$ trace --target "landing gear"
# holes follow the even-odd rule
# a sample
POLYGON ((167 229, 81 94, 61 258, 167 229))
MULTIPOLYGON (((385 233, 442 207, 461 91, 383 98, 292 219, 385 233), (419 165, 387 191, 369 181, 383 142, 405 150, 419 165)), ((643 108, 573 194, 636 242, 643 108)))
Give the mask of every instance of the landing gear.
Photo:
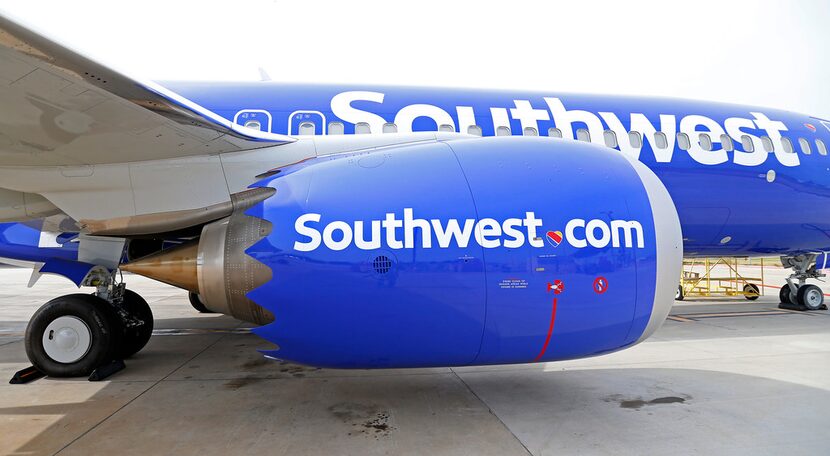
POLYGON ((823 291, 816 285, 809 284, 799 287, 797 294, 797 302, 805 306, 809 310, 820 310, 824 302, 824 298, 823 291))
POLYGON ((682 285, 678 285, 675 296, 675 300, 679 301, 683 301, 685 297, 684 292, 682 285))
POLYGON ((25 333, 25 348, 29 359, 36 368, 47 375, 55 377, 64 377, 87 376, 96 368, 114 357, 116 348, 121 345, 123 334, 118 316, 113 308, 106 300, 90 295, 74 294, 53 299, 40 308, 31 319, 25 333))
POLYGON ((138 294, 130 290, 124 290, 122 301, 122 305, 123 311, 128 315, 124 318, 125 328, 124 339, 118 357, 120 359, 125 359, 130 357, 137 353, 147 344, 152 334, 154 324, 152 311, 146 301, 138 294))
POLYGON ((196 293, 190 292, 189 295, 189 300, 193 308, 202 313, 215 313, 207 308, 202 301, 200 296, 196 293))
POLYGON ((779 298, 781 303, 784 304, 792 304, 791 294, 790 287, 789 285, 786 285, 782 286, 779 292, 779 298))
POLYGON ((792 307, 802 310, 819 310, 828 308, 824 305, 824 293, 818 286, 806 283, 806 279, 815 279, 825 277, 825 275, 817 270, 815 262, 818 254, 802 254, 797 256, 781 257, 782 264, 786 267, 793 269, 793 273, 787 279, 787 283, 781 288, 779 295, 781 306, 787 308, 792 307))
POLYGON ((124 284, 115 284, 111 275, 98 275, 87 284, 96 286, 98 290, 95 294, 74 294, 56 298, 42 306, 31 319, 25 333, 25 348, 29 359, 39 372, 52 377, 65 377, 88 376, 100 379, 124 367, 122 360, 135 354, 145 346, 151 337, 153 328, 153 314, 145 300, 136 293, 126 289, 124 284), (112 365, 121 365, 117 369, 112 365))

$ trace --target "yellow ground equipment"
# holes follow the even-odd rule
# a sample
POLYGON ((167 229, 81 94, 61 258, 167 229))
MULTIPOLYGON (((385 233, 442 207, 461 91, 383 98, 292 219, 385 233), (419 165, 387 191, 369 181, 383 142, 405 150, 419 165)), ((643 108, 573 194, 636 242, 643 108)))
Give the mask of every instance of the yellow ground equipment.
POLYGON ((733 258, 696 258, 692 259, 684 259, 683 269, 679 287, 676 293, 676 300, 682 300, 688 297, 729 297, 742 296, 748 300, 754 300, 763 294, 764 272, 765 264, 763 258, 754 260, 733 258), (748 269, 754 276, 746 275, 748 269))

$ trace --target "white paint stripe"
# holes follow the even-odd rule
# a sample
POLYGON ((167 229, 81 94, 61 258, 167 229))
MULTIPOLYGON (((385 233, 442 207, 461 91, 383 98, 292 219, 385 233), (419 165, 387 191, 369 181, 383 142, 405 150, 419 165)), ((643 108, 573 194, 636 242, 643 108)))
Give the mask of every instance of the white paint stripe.
POLYGON ((41 231, 40 234, 38 245, 39 248, 58 248, 63 247, 57 241, 57 239, 60 234, 61 233, 45 231, 41 231))

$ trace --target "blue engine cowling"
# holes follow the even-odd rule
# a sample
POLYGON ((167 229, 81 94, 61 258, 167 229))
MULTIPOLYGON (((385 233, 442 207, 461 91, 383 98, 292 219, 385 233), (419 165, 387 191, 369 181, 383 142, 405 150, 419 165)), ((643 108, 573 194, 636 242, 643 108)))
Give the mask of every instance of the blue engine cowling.
POLYGON ((320 158, 293 165, 256 185, 276 189, 274 196, 248 209, 247 215, 261 218, 274 225, 269 235, 246 252, 272 270, 272 280, 248 294, 248 298, 273 313, 275 321, 254 331, 278 346, 269 356, 315 366, 346 368, 412 367, 514 363, 570 359, 602 354, 632 345, 651 335, 665 319, 672 303, 682 263, 682 242, 676 210, 664 187, 649 169, 616 151, 588 144, 549 139, 509 137, 437 142, 320 158))

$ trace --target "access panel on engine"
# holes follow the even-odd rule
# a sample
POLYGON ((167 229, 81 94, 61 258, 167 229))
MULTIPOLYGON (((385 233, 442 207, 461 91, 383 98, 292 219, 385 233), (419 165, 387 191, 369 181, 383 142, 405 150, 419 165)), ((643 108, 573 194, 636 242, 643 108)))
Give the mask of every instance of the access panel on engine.
POLYGON ((450 143, 458 157, 470 186, 480 218, 505 221, 495 229, 502 234, 502 245, 485 250, 487 285, 487 319, 482 347, 476 363, 491 364, 556 360, 588 356, 618 349, 641 334, 643 328, 633 324, 638 303, 647 306, 646 321, 652 305, 654 281, 654 236, 649 199, 638 175, 624 158, 599 148, 574 146, 544 139, 524 142, 520 151, 511 140, 450 143), (504 240, 522 236, 514 248, 507 247, 504 240))

